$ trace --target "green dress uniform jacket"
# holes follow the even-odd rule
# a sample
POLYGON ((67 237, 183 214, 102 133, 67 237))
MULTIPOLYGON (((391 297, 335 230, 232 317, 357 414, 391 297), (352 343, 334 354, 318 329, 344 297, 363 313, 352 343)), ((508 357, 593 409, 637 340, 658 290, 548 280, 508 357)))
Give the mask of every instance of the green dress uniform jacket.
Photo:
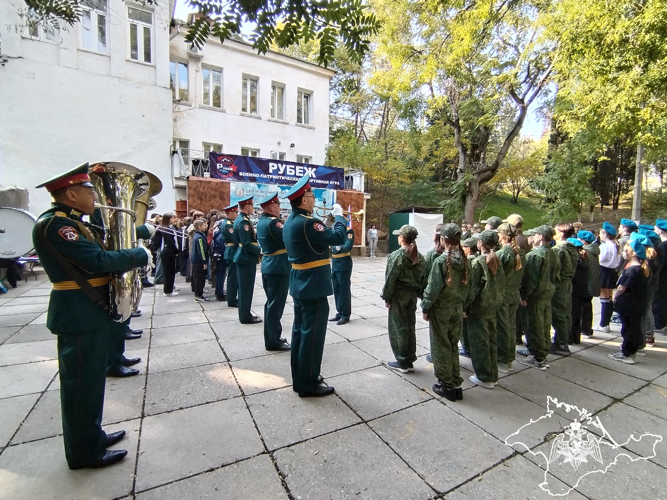
POLYGON ((225 218, 221 225, 221 229, 226 247, 223 255, 227 265, 227 302, 229 307, 236 307, 238 303, 238 281, 236 267, 234 263, 234 258, 239 244, 234 232, 234 221, 227 218, 225 218))
POLYGON ((338 319, 345 319, 349 320, 351 313, 351 278, 353 263, 350 253, 354 243, 355 236, 353 230, 348 230, 347 234, 347 238, 344 244, 340 246, 333 246, 331 250, 332 258, 332 282, 338 319))
POLYGON ((496 382, 498 378, 497 353, 497 313, 503 302, 505 290, 505 279, 503 267, 499 265, 495 274, 491 273, 486 262, 486 255, 480 255, 471 261, 471 275, 469 293, 464 306, 467 311, 467 321, 469 349, 474 370, 478 379, 484 382, 496 382))
POLYGON ((527 302, 527 325, 526 334, 528 341, 530 353, 539 361, 545 360, 549 350, 551 318, 551 301, 555 288, 556 277, 559 271, 559 264, 554 253, 546 244, 535 248, 526 255, 526 264, 521 283, 520 291, 521 299, 527 302))
POLYGON ((385 283, 381 296, 383 300, 391 305, 388 312, 388 327, 390 344, 395 357, 399 363, 411 365, 416 359, 416 335, 415 331, 417 298, 422 296, 423 291, 427 283, 426 264, 424 257, 420 254, 418 263, 413 264, 404 248, 400 248, 391 253, 388 259, 385 276, 385 283))
POLYGON ((108 345, 115 326, 108 313, 96 304, 78 286, 45 246, 39 233, 86 278, 105 299, 109 300, 109 289, 107 285, 111 273, 128 271, 134 268, 147 265, 148 259, 146 252, 140 248, 117 251, 107 251, 93 227, 82 221, 82 213, 64 204, 57 203, 39 217, 33 231, 33 242, 41 263, 54 287, 51 293, 47 319, 47 328, 58 337, 57 347, 58 351, 62 422, 66 459, 70 467, 82 467, 105 455, 106 435, 101 427, 103 409, 108 345))
POLYGON ((291 349, 291 367, 294 391, 301 393, 314 392, 318 386, 329 311, 328 296, 332 294, 331 267, 329 261, 329 247, 333 245, 342 245, 346 240, 347 219, 336 215, 333 229, 328 228, 318 219, 313 217, 306 210, 294 208, 284 225, 283 236, 291 266, 290 283, 290 293, 294 300, 294 319, 291 349))
POLYGON ((553 343, 566 347, 572 327, 572 281, 576 270, 579 257, 578 250, 570 243, 565 241, 557 244, 552 249, 560 265, 560 270, 556 278, 554 294, 552 298, 552 323, 555 332, 553 340, 553 343))
POLYGON ((234 259, 238 281, 238 314, 240 323, 248 323, 253 319, 253 315, 251 311, 252 300, 256 273, 256 268, 261 252, 257 239, 255 230, 247 215, 243 213, 239 213, 234 223, 234 233, 235 237, 239 243, 234 259))
POLYGON ((598 242, 594 242, 583 247, 587 251, 588 255, 587 263, 588 263, 587 271, 588 281, 588 289, 591 297, 599 297, 600 293, 600 267, 599 263, 600 249, 598 242))
POLYGON ((428 283, 423 293, 421 304, 423 312, 429 316, 429 325, 431 352, 434 367, 435 375, 441 385, 448 389, 459 388, 463 381, 460 375, 458 344, 462 329, 462 322, 463 304, 468 294, 468 281, 463 282, 468 264, 465 256, 458 250, 444 252, 435 258, 428 276, 428 283), (447 285, 447 280, 451 275, 451 282, 447 285))
POLYGON ((266 300, 264 308, 264 332, 265 348, 270 350, 279 347, 281 343, 282 327, 281 322, 289 289, 289 279, 290 267, 287 253, 283 239, 284 222, 280 219, 267 213, 263 213, 257 224, 257 236, 262 252, 261 270, 263 287, 266 294, 266 300))
POLYGON ((522 265, 521 269, 516 270, 516 253, 511 244, 505 245, 496 253, 501 263, 505 276, 505 283, 503 301, 497 313, 497 342, 498 362, 506 364, 510 363, 515 360, 516 350, 516 315, 520 302, 520 298, 519 289, 525 266, 526 259, 524 251, 519 248, 519 253, 522 265))

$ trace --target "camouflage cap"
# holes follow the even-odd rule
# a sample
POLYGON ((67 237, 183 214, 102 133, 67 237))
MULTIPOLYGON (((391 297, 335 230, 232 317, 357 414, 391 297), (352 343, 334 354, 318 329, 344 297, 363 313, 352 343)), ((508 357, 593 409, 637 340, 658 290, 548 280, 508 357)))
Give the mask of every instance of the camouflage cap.
POLYGON ((393 235, 399 235, 411 241, 416 239, 418 235, 418 231, 415 227, 408 225, 403 225, 401 228, 392 232, 393 235))
POLYGON ((479 236, 480 241, 487 247, 492 249, 496 247, 499 241, 497 232, 493 230, 484 230, 479 236))
POLYGON ((547 225, 543 225, 534 229, 535 233, 536 234, 540 235, 549 240, 551 240, 555 234, 555 233, 554 229, 547 225))
POLYGON ((516 236, 517 232, 516 227, 513 225, 509 223, 504 223, 499 226, 498 225, 497 231, 499 234, 503 234, 511 237, 516 236))
POLYGON ((466 239, 460 244, 464 247, 473 248, 477 248, 477 246, 478 238, 474 237, 471 237, 466 239))
POLYGON ((503 222, 501 218, 497 216, 493 216, 486 219, 488 220, 484 220, 480 221, 484 224, 488 224, 491 225, 493 229, 497 229, 499 225, 503 222))
POLYGON ((523 235, 529 237, 527 236, 532 236, 536 234, 536 228, 532 228, 523 232, 523 235))
POLYGON ((448 239, 460 239, 462 233, 461 228, 456 224, 452 223, 444 224, 440 230, 440 235, 448 239))

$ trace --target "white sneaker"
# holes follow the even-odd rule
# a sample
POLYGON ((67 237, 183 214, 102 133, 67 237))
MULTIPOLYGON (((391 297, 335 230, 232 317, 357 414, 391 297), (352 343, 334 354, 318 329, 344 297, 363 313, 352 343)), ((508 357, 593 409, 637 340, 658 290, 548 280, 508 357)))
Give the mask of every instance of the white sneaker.
POLYGON ((173 291, 178 291, 181 289, 177 286, 174 286, 173 289, 173 291))
POLYGON ((596 331, 604 333, 610 333, 611 331, 610 327, 609 325, 605 326, 598 325, 598 326, 594 328, 594 331, 596 331))
POLYGON ((636 353, 637 357, 638 356, 646 357, 646 354, 645 349, 639 349, 636 353))
POLYGON ((475 373, 474 375, 470 376, 469 379, 473 384, 489 389, 493 389, 494 388, 495 384, 491 382, 483 382, 478 379, 475 373))
POLYGON ((506 364, 507 368, 509 372, 513 372, 514 371, 513 362, 514 361, 510 361, 510 362, 506 364))
POLYGON ((509 371, 507 364, 498 362, 498 371, 502 373, 508 373, 509 371))
POLYGON ((175 291, 171 293, 164 293, 164 296, 170 297, 174 296, 178 296, 180 294, 176 291, 175 291))
POLYGON ((633 355, 628 357, 624 356, 622 352, 617 352, 615 353, 606 355, 611 359, 616 361, 620 361, 627 364, 636 364, 636 362, 633 355))
POLYGON ((536 368, 542 371, 546 371, 547 365, 545 361, 541 362, 534 358, 535 357, 531 355, 523 359, 519 359, 519 362, 524 365, 536 368))

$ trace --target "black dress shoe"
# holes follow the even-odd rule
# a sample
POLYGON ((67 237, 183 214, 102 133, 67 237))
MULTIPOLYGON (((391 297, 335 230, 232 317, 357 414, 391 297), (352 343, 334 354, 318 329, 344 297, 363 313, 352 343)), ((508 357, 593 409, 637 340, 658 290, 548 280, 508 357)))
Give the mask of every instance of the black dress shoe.
POLYGON ((142 288, 148 288, 156 286, 147 279, 144 280, 142 280, 141 285, 142 283, 142 288))
POLYGON ((108 434, 107 435, 107 439, 105 443, 105 448, 112 446, 120 441, 124 438, 126 434, 126 430, 122 430, 108 434))
POLYGON ((337 315, 329 319, 328 321, 332 322, 336 322, 340 320, 341 319, 340 315, 337 314, 337 315))
POLYGON ((143 329, 132 329, 132 328, 128 326, 126 329, 127 332, 134 334, 140 335, 143 333, 143 329))
POLYGON ((290 344, 286 343, 283 343, 276 347, 272 348, 268 348, 265 350, 270 351, 289 351, 292 349, 291 348, 290 344))
POLYGON ((349 322, 349 318, 341 318, 337 323, 337 325, 343 325, 349 322))
POLYGON ((428 363, 433 363, 432 359, 432 355, 430 353, 426 355, 426 358, 425 358, 428 363))
POLYGON ((238 308, 238 304, 229 304, 228 302, 228 307, 237 308, 238 308))
POLYGON ((141 362, 141 357, 136 357, 138 358, 126 358, 122 361, 122 365, 126 367, 129 367, 137 364, 141 362))
POLYGON ((253 316, 250 320, 241 322, 243 324, 252 324, 261 323, 262 321, 262 319, 257 316, 253 316))
POLYGON ((112 465, 121 461, 127 454, 127 450, 107 450, 103 456, 87 464, 76 466, 69 466, 70 470, 74 470, 86 468, 103 468, 112 465))
POLYGON ((279 342, 283 344, 285 344, 289 342, 284 338, 280 337, 282 338, 279 338, 279 342))
POLYGON ((132 340, 141 338, 141 334, 136 334, 132 333, 128 330, 126 330, 125 335, 125 339, 128 340, 132 340))
POLYGON ((226 301, 227 299, 226 295, 219 295, 215 297, 217 298, 217 301, 226 301))
POLYGON ((323 383, 324 379, 320 374, 318 377, 318 383, 321 383, 319 384, 323 383))
POLYGON ((335 391, 333 387, 327 386, 319 386, 315 391, 309 392, 302 392, 298 393, 299 397, 303 398, 308 397, 322 397, 334 394, 335 391))
POLYGON ((139 374, 139 370, 125 367, 126 366, 119 366, 107 370, 107 377, 115 377, 120 378, 134 376, 139 374))
POLYGON ((131 313, 131 317, 140 317, 142 313, 141 314, 141 310, 136 310, 131 313))

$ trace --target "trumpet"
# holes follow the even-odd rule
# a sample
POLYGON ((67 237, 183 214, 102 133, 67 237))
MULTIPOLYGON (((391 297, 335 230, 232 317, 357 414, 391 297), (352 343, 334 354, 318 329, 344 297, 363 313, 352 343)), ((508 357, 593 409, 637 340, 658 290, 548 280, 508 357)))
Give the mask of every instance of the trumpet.
MULTIPOLYGON (((327 217, 333 221, 333 217, 331 211, 334 209, 329 207, 314 206, 314 212, 317 216, 322 218, 327 217)), ((366 213, 363 209, 356 212, 348 211, 343 211, 343 215, 350 215, 358 222, 362 222, 366 213)))

